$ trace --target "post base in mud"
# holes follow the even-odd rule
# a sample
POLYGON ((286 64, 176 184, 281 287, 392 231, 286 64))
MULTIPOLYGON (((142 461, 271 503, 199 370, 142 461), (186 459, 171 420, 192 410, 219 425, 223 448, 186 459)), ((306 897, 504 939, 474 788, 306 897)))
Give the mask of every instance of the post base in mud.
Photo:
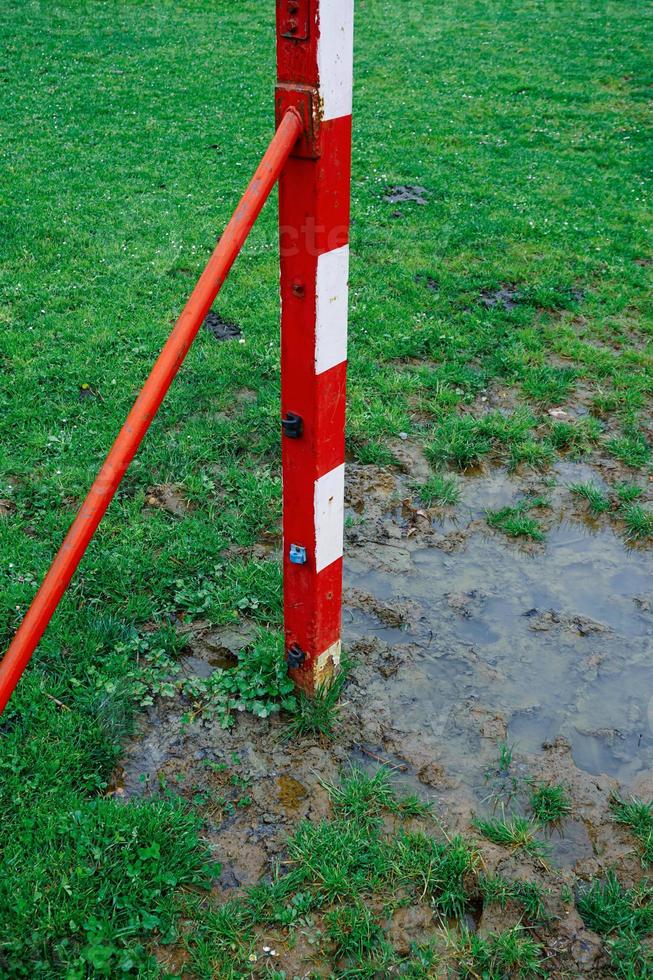
POLYGON ((289 667, 289 673, 297 687, 305 693, 310 695, 321 689, 328 689, 336 678, 340 670, 341 650, 341 642, 339 639, 327 650, 304 668, 295 668, 289 667))

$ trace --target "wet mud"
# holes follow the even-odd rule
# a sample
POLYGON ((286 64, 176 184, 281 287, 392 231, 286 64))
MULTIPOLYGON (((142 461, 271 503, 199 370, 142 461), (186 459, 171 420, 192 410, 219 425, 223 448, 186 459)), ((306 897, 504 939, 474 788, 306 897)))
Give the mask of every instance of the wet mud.
MULTIPOLYGON (((482 841, 481 848, 487 868, 512 876, 526 868, 542 882, 573 885, 616 866, 627 882, 641 873, 632 839, 609 818, 610 794, 653 795, 653 555, 645 548, 629 548, 607 519, 592 520, 567 488, 573 482, 602 479, 596 467, 561 459, 547 476, 509 473, 497 466, 460 478, 461 500, 456 508, 424 508, 412 488, 432 473, 419 448, 400 439, 392 448, 399 464, 389 469, 352 463, 348 469, 343 640, 354 665, 340 705, 340 730, 332 743, 313 736, 284 741, 285 720, 277 715, 263 721, 243 714, 229 731, 199 721, 185 726, 182 700, 154 703, 143 719, 140 733, 128 746, 110 792, 127 799, 173 792, 194 801, 204 815, 207 838, 223 868, 214 888, 218 899, 230 897, 270 873, 300 819, 317 820, 329 814, 327 784, 352 762, 372 769, 388 764, 397 785, 429 800, 446 827, 470 834, 472 816, 489 814, 506 801, 519 812, 520 800, 511 798, 513 776, 563 783, 573 800, 573 815, 550 835, 550 867, 482 841), (549 498, 546 541, 522 544, 488 528, 484 510, 513 504, 523 492, 539 492, 545 479, 549 498), (514 750, 510 779, 496 766, 500 742, 514 750)), ((549 951, 561 965, 549 975, 606 976, 601 944, 572 910, 560 910, 549 951)), ((186 669, 201 676, 228 665, 253 636, 251 623, 217 630, 201 623, 188 632, 186 669)), ((389 928, 409 943, 424 927, 417 909, 415 923, 392 922, 389 928)), ((478 928, 501 928, 503 912, 493 907, 481 912, 478 928)), ((294 963, 279 962, 278 968, 295 969, 294 963)))
POLYGON ((483 290, 480 295, 481 304, 487 308, 499 307, 507 311, 511 310, 518 305, 520 298, 519 292, 514 286, 504 286, 494 290, 483 290))
POLYGON ((14 502, 8 499, 0 499, 0 518, 3 518, 14 512, 16 508, 14 502))
POLYGON ((242 336, 241 328, 237 324, 227 321, 211 309, 205 318, 204 325, 206 329, 216 340, 221 341, 236 339, 242 336))
POLYGON ((148 489, 147 491, 145 503, 147 507, 153 508, 165 511, 177 517, 182 517, 189 512, 192 508, 185 496, 185 489, 182 485, 174 484, 159 484, 148 489))
POLYGON ((436 279, 429 275, 419 274, 415 277, 415 281, 419 283, 423 283, 427 289, 433 293, 438 293, 440 289, 440 283, 436 279))
POLYGON ((383 196, 383 200, 389 203, 404 203, 409 202, 424 205, 427 203, 428 193, 427 189, 421 186, 413 185, 399 185, 388 188, 383 196))

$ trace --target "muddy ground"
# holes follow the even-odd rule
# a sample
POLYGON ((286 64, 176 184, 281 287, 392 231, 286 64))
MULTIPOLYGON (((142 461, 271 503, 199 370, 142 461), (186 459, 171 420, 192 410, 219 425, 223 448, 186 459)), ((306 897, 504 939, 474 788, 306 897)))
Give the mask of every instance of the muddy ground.
MULTIPOLYGON (((326 816, 329 805, 323 781, 333 781, 350 762, 374 768, 383 762, 391 766, 395 781, 433 803, 435 813, 447 827, 469 834, 472 815, 490 813, 503 801, 519 812, 520 799, 510 799, 511 777, 529 776, 566 785, 574 802, 573 815, 552 836, 549 866, 480 842, 486 865, 509 876, 520 869, 558 892, 615 866, 626 886, 642 875, 632 839, 609 818, 609 798, 615 792, 653 798, 653 558, 647 549, 628 547, 609 516, 589 520, 583 503, 568 492, 569 484, 589 479, 602 485, 605 461, 575 462, 561 458, 548 474, 510 473, 498 465, 461 477, 462 500, 456 508, 423 508, 413 489, 433 472, 417 446, 400 440, 392 448, 400 465, 388 468, 353 463, 348 467, 344 643, 355 664, 343 695, 338 736, 331 742, 309 737, 283 741, 284 719, 240 716, 231 731, 201 722, 184 727, 182 702, 156 703, 143 719, 140 734, 127 747, 111 792, 129 798, 173 790, 195 800, 205 815, 207 836, 222 866, 215 896, 228 898, 270 873, 299 819, 326 816), (483 511, 513 503, 519 493, 545 491, 552 503, 543 520, 547 541, 520 543, 488 528, 483 511), (500 742, 515 748, 510 779, 496 768, 500 742)), ((549 976, 610 976, 598 937, 587 930, 572 905, 556 910, 561 919, 546 936, 549 976)), ((254 633, 245 621, 237 628, 212 629, 199 622, 188 634, 187 670, 204 676, 216 666, 225 666, 254 633)), ((278 967, 293 975, 307 969, 277 935, 278 967)), ((392 925, 407 942, 422 935, 425 923, 419 917, 392 925)), ((506 913, 491 907, 474 925, 482 929, 502 927, 506 913)))

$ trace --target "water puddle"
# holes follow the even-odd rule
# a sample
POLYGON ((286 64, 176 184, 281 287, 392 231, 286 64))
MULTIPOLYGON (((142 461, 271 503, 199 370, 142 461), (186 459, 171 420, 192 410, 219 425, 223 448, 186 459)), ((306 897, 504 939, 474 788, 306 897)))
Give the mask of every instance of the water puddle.
POLYGON ((394 562, 369 561, 364 546, 354 549, 345 562, 346 588, 370 595, 370 611, 348 610, 344 624, 344 642, 350 647, 373 638, 398 654, 389 706, 392 726, 413 740, 429 734, 438 742, 440 760, 446 769, 460 774, 470 786, 478 783, 480 741, 491 734, 512 743, 525 752, 541 751, 543 742, 562 736, 570 743, 575 764, 591 773, 608 773, 628 786, 637 774, 653 766, 653 617, 644 598, 653 591, 653 560, 646 551, 629 550, 609 529, 591 532, 579 524, 562 524, 550 533, 545 547, 532 553, 496 535, 475 532, 455 554, 404 542, 403 570, 398 573, 394 562), (413 614, 400 628, 386 626, 374 612, 374 602, 390 605, 412 602, 413 614), (407 647, 411 655, 401 661, 407 647))

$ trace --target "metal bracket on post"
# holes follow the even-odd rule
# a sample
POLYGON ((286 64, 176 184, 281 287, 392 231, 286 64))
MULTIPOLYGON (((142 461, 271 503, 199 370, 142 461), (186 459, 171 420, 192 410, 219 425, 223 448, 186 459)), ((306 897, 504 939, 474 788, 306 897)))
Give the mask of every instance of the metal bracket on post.
POLYGON ((299 439, 303 434, 303 420, 301 416, 296 413, 289 411, 285 417, 281 421, 282 431, 285 437, 292 439, 299 439))
POLYGON ((289 667, 290 668, 296 670, 302 667, 306 659, 306 654, 297 644, 293 644, 286 653, 286 661, 289 667))
POLYGON ((299 41, 307 40, 309 36, 310 25, 309 20, 309 0, 282 0, 280 12, 279 30, 280 36, 289 39, 299 41))
POLYGON ((302 119, 303 131, 293 150, 292 156, 311 159, 317 159, 322 155, 321 138, 321 124, 319 98, 317 90, 309 86, 301 86, 279 83, 276 88, 275 95, 275 102, 276 124, 278 126, 286 112, 291 108, 297 111, 302 119))

